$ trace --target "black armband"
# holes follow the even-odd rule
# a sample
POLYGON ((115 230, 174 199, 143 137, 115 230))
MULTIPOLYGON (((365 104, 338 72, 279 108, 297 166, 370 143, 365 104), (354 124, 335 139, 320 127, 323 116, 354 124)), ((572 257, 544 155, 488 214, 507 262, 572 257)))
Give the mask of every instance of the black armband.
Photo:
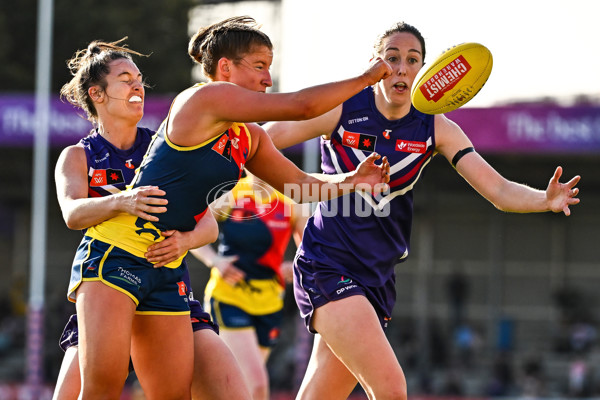
POLYGON ((452 165, 455 169, 459 160, 465 155, 471 152, 473 152, 475 151, 474 147, 469 147, 458 151, 453 158, 451 162, 452 165))

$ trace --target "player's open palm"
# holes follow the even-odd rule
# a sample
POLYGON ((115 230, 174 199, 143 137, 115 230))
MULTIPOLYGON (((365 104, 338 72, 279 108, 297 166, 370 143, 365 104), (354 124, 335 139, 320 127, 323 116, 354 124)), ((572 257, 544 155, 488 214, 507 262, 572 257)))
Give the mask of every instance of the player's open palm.
POLYGON ((356 186, 356 190, 363 190, 377 193, 386 191, 388 187, 390 167, 387 157, 381 157, 378 153, 373 153, 359 164, 353 176, 353 182, 356 186), (378 166, 375 162, 381 158, 381 162, 378 166))
POLYGON ((546 192, 546 196, 548 203, 549 209, 554 212, 564 212, 565 215, 570 216, 570 211, 569 206, 578 204, 581 200, 576 197, 579 193, 579 189, 575 187, 580 180, 580 176, 576 176, 566 183, 558 182, 563 172, 562 167, 559 166, 550 180, 546 192))

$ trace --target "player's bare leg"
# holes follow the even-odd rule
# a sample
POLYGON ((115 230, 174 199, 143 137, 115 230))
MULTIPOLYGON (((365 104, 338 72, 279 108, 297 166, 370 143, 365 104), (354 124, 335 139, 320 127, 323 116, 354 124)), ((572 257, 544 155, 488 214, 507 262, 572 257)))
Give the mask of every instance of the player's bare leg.
MULTIPOLYGON (((321 341, 326 343, 330 350, 355 377, 372 400, 406 400, 406 382, 404 374, 391 346, 386 337, 373 307, 365 297, 360 295, 356 295, 340 300, 331 302, 316 309, 313 321, 313 327, 320 333, 321 341), (359 342, 356 338, 363 338, 359 342)), ((318 364, 313 376, 321 374, 330 375, 335 378, 342 376, 341 367, 330 361, 325 367, 330 368, 326 371, 318 364)), ((307 382, 302 384, 310 389, 310 395, 302 398, 315 400, 325 398, 331 399, 331 385, 328 391, 322 391, 316 392, 309 388, 312 382, 307 382)), ((326 351, 326 347, 320 344, 316 350, 317 361, 326 351)), ((343 386, 339 386, 339 395, 348 390, 347 383, 343 386)), ((312 363, 315 354, 310 358, 312 363)))
POLYGON ((194 373, 192 387, 192 400, 252 400, 250 392, 246 384, 241 370, 231 350, 215 332, 209 329, 205 329, 194 332, 194 373))
POLYGON ((136 304, 126 295, 100 282, 83 282, 77 291, 76 309, 77 307, 79 334, 79 360, 82 383, 81 398, 88 400, 103 399, 119 399, 128 373, 132 322, 136 304))
POLYGON ((191 388, 193 369, 193 335, 189 315, 138 315, 134 317, 132 334, 131 353, 132 361, 140 384, 148 400, 180 400, 191 399, 191 388))
POLYGON ((52 400, 77 400, 81 389, 81 381, 79 369, 78 354, 78 350, 77 346, 72 346, 66 349, 59 373, 52 400))
POLYGON ((297 396, 297 400, 322 399, 324 395, 329 400, 344 400, 348 398, 358 382, 354 376, 339 359, 335 356, 331 350, 318 333, 314 339, 312 352, 305 375, 297 396))
POLYGON ((232 350, 239 364, 251 393, 253 400, 269 400, 269 381, 268 374, 265 363, 266 358, 268 357, 269 351, 259 347, 258 339, 255 332, 251 327, 247 329, 234 329, 236 330, 221 329, 220 335, 224 341, 232 350))

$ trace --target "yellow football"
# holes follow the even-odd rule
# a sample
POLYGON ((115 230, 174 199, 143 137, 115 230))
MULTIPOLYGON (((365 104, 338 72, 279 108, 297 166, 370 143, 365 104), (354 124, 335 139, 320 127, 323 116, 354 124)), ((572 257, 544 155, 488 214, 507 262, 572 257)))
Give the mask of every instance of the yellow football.
POLYGON ((462 106, 471 100, 485 84, 492 70, 493 58, 489 49, 478 43, 469 42, 457 45, 446 50, 424 71, 422 70, 417 76, 413 85, 411 96, 412 103, 417 110, 429 114, 439 114, 452 111, 462 106))

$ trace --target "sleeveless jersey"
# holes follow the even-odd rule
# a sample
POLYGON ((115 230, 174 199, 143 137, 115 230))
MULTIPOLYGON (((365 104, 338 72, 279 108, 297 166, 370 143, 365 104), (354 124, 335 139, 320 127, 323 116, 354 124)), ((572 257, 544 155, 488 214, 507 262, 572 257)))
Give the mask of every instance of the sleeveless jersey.
POLYGON ((344 103, 341 117, 329 140, 321 139, 322 169, 326 174, 343 173, 355 170, 358 164, 373 152, 388 157, 390 164, 390 192, 374 196, 369 193, 351 193, 319 204, 313 216, 309 219, 298 254, 317 261, 322 265, 329 266, 332 271, 357 280, 368 286, 379 287, 391 279, 395 279, 394 270, 395 264, 405 259, 409 253, 413 208, 413 197, 412 190, 433 155, 435 147, 434 126, 434 116, 421 113, 413 107, 406 116, 398 120, 388 120, 376 109, 372 87, 368 87, 344 103))
POLYGON ((282 298, 284 282, 280 269, 292 232, 291 200, 280 193, 275 191, 270 194, 263 190, 254 190, 252 182, 249 178, 243 178, 231 192, 233 207, 229 210, 227 218, 220 224, 219 255, 230 256, 235 255, 239 257, 234 265, 246 273, 246 279, 234 287, 224 281, 216 269, 211 272, 211 278, 205 290, 207 297, 212 297, 222 302, 237 306, 252 314, 266 314, 280 310, 283 306, 282 298))
MULTIPOLYGON (((141 258, 151 244, 164 240, 160 232, 166 230, 191 231, 207 209, 208 203, 215 199, 214 192, 228 182, 238 182, 250 150, 250 133, 245 125, 236 123, 225 132, 196 146, 184 147, 172 143, 166 135, 166 119, 162 124, 152 140, 141 166, 138 170, 131 187, 151 185, 157 186, 166 192, 164 198, 168 199, 167 212, 155 215, 161 220, 155 223, 124 213, 89 229, 87 235, 91 237, 116 246, 141 258)), ((168 264, 168 268, 177 268, 185 255, 168 264)))
POLYGON ((117 193, 125 189, 128 184, 132 182, 136 170, 140 165, 150 142, 154 132, 150 129, 138 127, 136 137, 133 145, 130 149, 123 150, 116 147, 95 131, 79 141, 85 150, 88 169, 88 197, 101 197, 117 193))

